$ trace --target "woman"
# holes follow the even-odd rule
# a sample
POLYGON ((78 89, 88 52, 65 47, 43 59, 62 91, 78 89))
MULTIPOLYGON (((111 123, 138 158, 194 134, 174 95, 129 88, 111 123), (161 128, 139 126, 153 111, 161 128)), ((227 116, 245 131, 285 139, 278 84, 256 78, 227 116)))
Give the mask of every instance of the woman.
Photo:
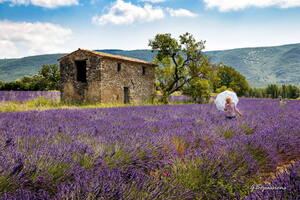
POLYGON ((227 97, 226 100, 225 107, 224 111, 226 112, 226 117, 227 119, 231 119, 235 118, 237 114, 242 117, 242 115, 238 109, 237 109, 235 105, 232 101, 231 97, 227 97))

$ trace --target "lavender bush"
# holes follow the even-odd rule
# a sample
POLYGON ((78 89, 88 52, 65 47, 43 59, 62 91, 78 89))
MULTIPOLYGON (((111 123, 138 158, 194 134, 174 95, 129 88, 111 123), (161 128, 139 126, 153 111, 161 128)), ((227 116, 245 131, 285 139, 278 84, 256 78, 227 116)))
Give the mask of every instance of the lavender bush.
MULTIPOLYGON (((291 101, 281 106, 277 100, 242 99, 239 105, 240 110, 244 113, 245 117, 232 120, 226 120, 223 113, 216 110, 214 104, 200 105, 173 105, 91 109, 32 111, 12 113, 0 113, 0 196, 4 199, 163 199, 256 199, 263 194, 256 191, 251 192, 251 186, 269 181, 277 168, 299 160, 300 150, 300 101, 291 101)), ((288 177, 292 174, 299 174, 298 168, 292 168, 293 173, 286 173, 285 178, 272 181, 273 185, 289 185, 293 192, 290 197, 287 192, 284 199, 292 199, 299 196, 299 179, 288 177)), ((267 199, 276 199, 275 193, 264 194, 267 199)))
MULTIPOLYGON (((191 98, 191 97, 184 95, 171 95, 173 96, 169 96, 169 101, 172 102, 186 102, 192 99, 191 98)), ((162 98, 162 95, 157 95, 158 99, 162 98)))
POLYGON ((289 199, 293 200, 296 199, 300 199, 300 163, 299 161, 297 162, 292 164, 292 166, 277 174, 275 179, 271 180, 269 183, 261 185, 254 186, 252 187, 252 191, 248 197, 247 196, 246 200, 267 199, 289 199))
POLYGON ((48 99, 55 101, 59 101, 60 99, 60 92, 44 91, 0 91, 0 102, 3 101, 4 101, 22 102, 38 98, 40 97, 48 99))

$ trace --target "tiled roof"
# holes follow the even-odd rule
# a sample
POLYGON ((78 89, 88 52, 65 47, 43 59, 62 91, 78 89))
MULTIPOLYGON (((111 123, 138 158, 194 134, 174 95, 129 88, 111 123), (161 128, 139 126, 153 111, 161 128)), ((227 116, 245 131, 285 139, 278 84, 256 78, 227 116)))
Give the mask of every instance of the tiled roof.
POLYGON ((152 63, 139 59, 128 57, 106 53, 96 51, 92 51, 83 49, 78 49, 78 50, 64 56, 58 59, 58 61, 59 61, 73 53, 77 52, 78 51, 82 51, 98 55, 102 57, 115 59, 120 60, 128 61, 137 63, 141 63, 142 64, 156 66, 156 64, 152 63))

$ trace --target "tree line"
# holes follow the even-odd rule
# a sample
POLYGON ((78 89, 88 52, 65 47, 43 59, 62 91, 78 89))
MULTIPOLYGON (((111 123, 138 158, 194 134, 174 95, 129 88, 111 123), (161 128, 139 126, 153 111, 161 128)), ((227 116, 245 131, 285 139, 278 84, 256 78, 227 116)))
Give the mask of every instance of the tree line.
POLYGON ((10 82, 1 82, 0 80, 0 90, 5 90, 26 91, 43 91, 56 90, 60 90, 60 75, 59 66, 55 64, 51 65, 43 65, 38 73, 38 74, 31 76, 26 76, 18 80, 10 82))
POLYGON ((265 98, 281 98, 296 99, 300 97, 300 88, 294 85, 286 85, 278 86, 275 84, 271 84, 264 88, 250 88, 245 94, 246 97, 265 98))

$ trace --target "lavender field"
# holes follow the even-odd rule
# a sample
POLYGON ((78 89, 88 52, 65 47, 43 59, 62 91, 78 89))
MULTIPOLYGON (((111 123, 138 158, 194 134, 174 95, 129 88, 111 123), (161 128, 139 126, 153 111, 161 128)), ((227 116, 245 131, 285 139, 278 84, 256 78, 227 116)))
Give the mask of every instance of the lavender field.
MULTIPOLYGON (((173 95, 169 96, 169 102, 187 102, 192 99, 191 98, 191 97, 184 95, 173 95)), ((160 99, 162 98, 162 95, 157 95, 157 98, 160 99)))
POLYGON ((278 100, 241 99, 239 106, 245 117, 227 121, 223 114, 216 110, 214 104, 200 105, 193 104, 185 105, 148 106, 110 108, 36 111, 8 113, 0 113, 0 199, 192 199, 286 199, 291 200, 300 199, 300 101, 290 101, 283 105, 279 104, 278 100))
MULTIPOLYGON (((17 102, 24 102, 30 100, 32 100, 38 98, 43 98, 55 101, 60 101, 60 92, 56 91, 0 91, 0 102, 6 102, 10 101, 17 102)), ((169 99, 170 102, 185 102, 190 100, 190 97, 183 95, 173 95, 175 96, 170 96, 169 99)), ((161 94, 156 97, 161 98, 161 94)))
POLYGON ((38 98, 44 98, 49 99, 55 101, 59 101, 60 99, 60 92, 44 91, 0 91, 0 102, 6 101, 5 102, 9 101, 18 102, 22 102, 35 99, 38 98))

